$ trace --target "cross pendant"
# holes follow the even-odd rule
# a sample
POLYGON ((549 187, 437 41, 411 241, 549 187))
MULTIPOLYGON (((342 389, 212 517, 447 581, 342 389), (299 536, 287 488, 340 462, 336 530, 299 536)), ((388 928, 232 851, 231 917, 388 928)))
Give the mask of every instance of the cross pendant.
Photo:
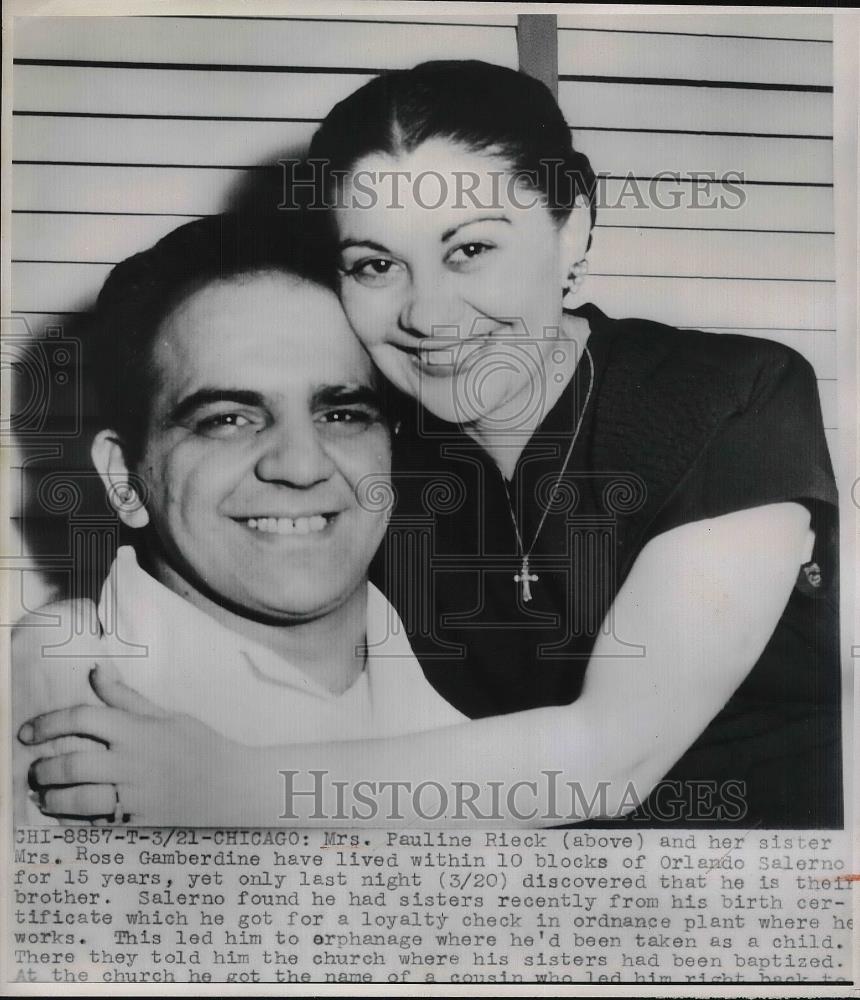
POLYGON ((532 595, 530 587, 530 582, 536 582, 540 579, 537 575, 529 573, 529 560, 528 556, 524 556, 522 562, 521 572, 514 575, 514 582, 522 584, 522 598, 523 602, 528 602, 532 600, 532 595))

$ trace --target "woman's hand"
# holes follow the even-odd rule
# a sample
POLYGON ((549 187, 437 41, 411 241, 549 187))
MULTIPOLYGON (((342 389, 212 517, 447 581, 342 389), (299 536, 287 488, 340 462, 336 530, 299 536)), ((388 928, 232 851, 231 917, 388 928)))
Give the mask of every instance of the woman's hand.
POLYGON ((39 791, 41 812, 54 816, 95 818, 108 817, 138 825, 168 826, 241 824, 242 775, 247 779, 252 749, 234 743, 190 716, 167 712, 124 684, 112 664, 97 664, 90 673, 90 685, 105 707, 82 705, 42 714, 22 725, 18 740, 27 745, 40 744, 61 736, 76 735, 92 740, 92 748, 37 759, 30 768, 30 783, 39 791))

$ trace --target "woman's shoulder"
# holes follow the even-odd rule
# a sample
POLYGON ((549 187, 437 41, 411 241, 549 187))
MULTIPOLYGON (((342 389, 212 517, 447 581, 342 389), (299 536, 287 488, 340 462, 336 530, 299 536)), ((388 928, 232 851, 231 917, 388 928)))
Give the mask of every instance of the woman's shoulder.
POLYGON ((814 384, 814 371, 808 361, 795 349, 775 340, 738 334, 677 327, 657 321, 638 318, 611 319, 592 306, 588 314, 594 342, 605 357, 608 372, 620 372, 643 388, 672 385, 676 393, 693 392, 700 394, 707 383, 725 398, 743 406, 767 386, 788 379, 814 384))

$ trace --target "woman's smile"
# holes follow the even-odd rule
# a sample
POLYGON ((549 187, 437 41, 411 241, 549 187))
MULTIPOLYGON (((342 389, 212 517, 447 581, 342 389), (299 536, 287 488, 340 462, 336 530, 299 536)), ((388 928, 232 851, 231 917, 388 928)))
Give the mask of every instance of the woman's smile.
POLYGON ((401 348, 408 356, 415 369, 424 376, 449 378, 462 373, 481 355, 493 348, 495 336, 491 333, 447 340, 434 338, 423 339, 412 345, 405 345, 401 348))

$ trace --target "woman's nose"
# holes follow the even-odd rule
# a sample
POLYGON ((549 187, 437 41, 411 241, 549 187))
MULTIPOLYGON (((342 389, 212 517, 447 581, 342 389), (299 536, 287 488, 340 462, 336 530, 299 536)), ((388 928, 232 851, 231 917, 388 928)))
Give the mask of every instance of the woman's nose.
POLYGON ((462 309, 454 290, 443 280, 422 279, 412 281, 402 304, 399 321, 401 328, 407 332, 423 338, 432 337, 448 340, 457 339, 460 335, 460 326, 462 315, 462 309))
POLYGON ((265 450, 259 457, 256 467, 257 476, 262 480, 291 486, 295 488, 307 488, 331 478, 335 470, 335 465, 319 438, 313 421, 299 428, 285 429, 273 428, 265 450))

